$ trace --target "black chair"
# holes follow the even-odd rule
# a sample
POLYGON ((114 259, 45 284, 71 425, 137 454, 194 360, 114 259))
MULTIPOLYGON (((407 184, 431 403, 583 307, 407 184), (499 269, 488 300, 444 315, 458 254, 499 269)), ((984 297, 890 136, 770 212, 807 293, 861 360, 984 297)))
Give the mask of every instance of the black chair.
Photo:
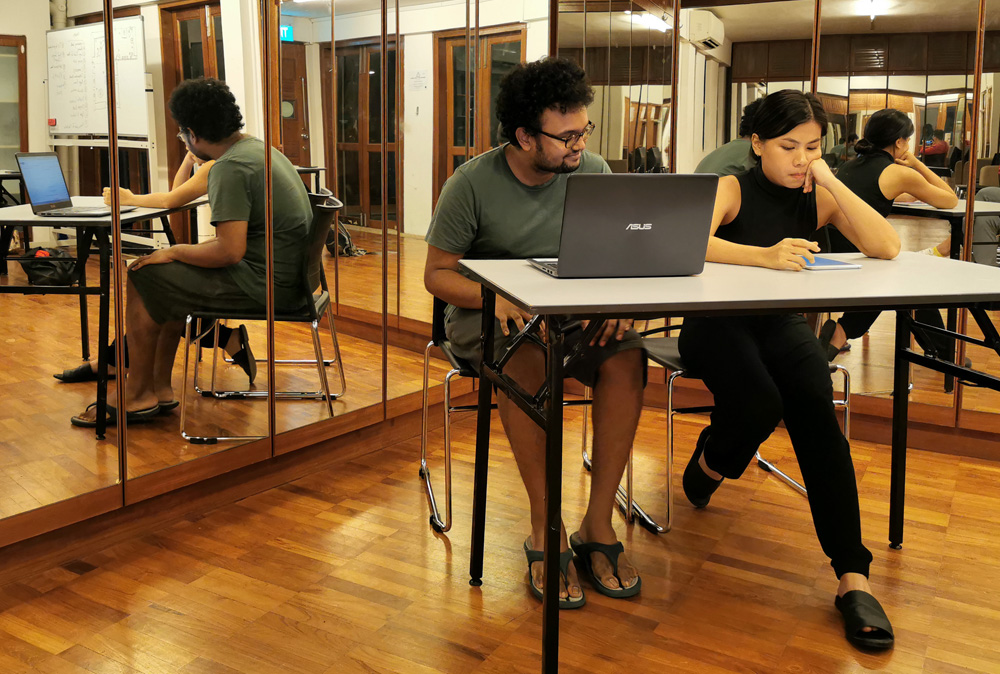
MULTIPOLYGON (((423 481, 431 513, 429 521, 433 530, 440 533, 448 532, 452 525, 451 431, 451 415, 456 412, 473 412, 478 410, 478 404, 462 405, 453 405, 451 401, 451 381, 456 377, 469 377, 478 379, 479 375, 475 368, 466 360, 455 355, 446 336, 444 321, 444 314, 447 303, 434 296, 432 312, 432 330, 431 341, 426 345, 424 357, 422 414, 421 423, 421 453, 419 475, 423 481), (430 355, 433 347, 439 347, 452 368, 444 377, 444 450, 445 514, 443 518, 438 506, 427 461, 428 416, 429 410, 429 377, 430 355)), ((541 317, 536 317, 527 323, 525 329, 515 337, 511 350, 524 341, 541 342, 532 336, 541 317)), ((589 405, 589 396, 582 400, 564 400, 564 406, 589 405)), ((586 439, 587 419, 585 414, 583 421, 583 432, 586 439)), ((497 409, 494 402, 490 409, 497 409)))
MULTIPOLYGON (((619 487, 617 498, 619 507, 629 509, 647 529, 655 533, 665 533, 671 529, 673 518, 673 495, 672 472, 674 427, 674 414, 693 414, 710 412, 715 406, 699 406, 675 408, 673 398, 675 381, 680 377, 697 378, 696 374, 689 373, 685 368, 679 352, 677 337, 653 337, 654 334, 680 330, 680 325, 652 329, 643 333, 648 358, 663 367, 667 372, 667 447, 666 460, 667 474, 666 485, 667 517, 665 526, 658 524, 635 501, 632 491, 631 466, 625 487, 619 487)), ((844 435, 849 438, 850 428, 850 374, 846 368, 830 363, 830 373, 841 373, 844 385, 844 398, 834 400, 835 407, 844 408, 844 435)), ((755 458, 762 469, 772 473, 805 495, 806 488, 762 457, 758 450, 755 458)), ((585 451, 584 456, 585 465, 590 463, 585 451)))
MULTIPOLYGON (((276 391, 274 395, 279 399, 322 399, 326 401, 329 415, 333 416, 332 400, 346 393, 346 381, 335 326, 329 289, 323 267, 323 253, 328 233, 338 210, 344 205, 324 190, 319 194, 309 194, 313 213, 308 244, 303 250, 301 288, 303 303, 302 308, 292 312, 275 311, 275 321, 310 323, 316 359, 298 360, 276 360, 275 364, 315 364, 322 390, 310 392, 288 391, 276 391), (328 320, 334 352, 334 359, 324 360, 318 328, 324 313, 328 320), (331 394, 325 367, 334 363, 338 366, 341 387, 339 393, 331 394)), ((190 347, 208 333, 217 330, 218 321, 237 320, 266 320, 266 314, 244 312, 220 313, 192 312, 186 318, 184 371, 181 404, 181 434, 188 442, 213 444, 220 440, 241 440, 256 439, 263 436, 211 436, 191 435, 187 433, 187 383, 190 347), (209 326, 202 330, 203 323, 209 326)), ((268 391, 221 391, 216 389, 216 368, 219 350, 216 336, 211 341, 216 344, 212 364, 211 389, 203 390, 197 387, 198 371, 196 362, 194 377, 195 390, 204 396, 224 399, 267 398, 268 391)))

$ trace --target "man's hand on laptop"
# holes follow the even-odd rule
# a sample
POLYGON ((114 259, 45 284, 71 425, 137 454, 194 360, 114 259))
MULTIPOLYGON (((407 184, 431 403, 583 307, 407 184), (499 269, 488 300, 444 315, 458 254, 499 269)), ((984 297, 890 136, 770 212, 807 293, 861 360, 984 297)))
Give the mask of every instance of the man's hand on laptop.
MULTIPOLYGON (((618 341, 622 340, 625 334, 633 325, 633 319, 612 319, 605 322, 604 326, 592 340, 589 344, 592 346, 598 343, 600 346, 604 346, 612 336, 618 341)), ((585 331, 590 321, 581 321, 582 327, 585 331)))
POLYGON ((517 307, 504 298, 498 295, 496 298, 495 309, 495 316, 500 322, 502 332, 505 336, 510 334, 509 322, 513 321, 519 331, 523 330, 526 322, 531 320, 532 316, 531 314, 517 307))

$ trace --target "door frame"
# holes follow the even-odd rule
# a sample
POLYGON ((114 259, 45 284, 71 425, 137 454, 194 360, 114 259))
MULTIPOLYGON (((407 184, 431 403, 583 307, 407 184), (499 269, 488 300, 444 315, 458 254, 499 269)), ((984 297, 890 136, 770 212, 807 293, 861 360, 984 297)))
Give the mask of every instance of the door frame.
POLYGON ((18 55, 18 90, 19 132, 20 152, 28 152, 28 97, 26 36, 0 35, 0 46, 20 47, 18 55))
MULTIPOLYGON (((405 107, 402 78, 404 72, 403 49, 405 41, 402 35, 398 44, 393 34, 387 38, 387 48, 396 53, 395 102, 396 118, 387 120, 387 131, 392 128, 395 141, 389 143, 384 136, 379 143, 394 146, 386 151, 395 154, 395 219, 387 220, 384 213, 381 220, 370 219, 364 208, 365 201, 370 194, 371 186, 369 182, 368 159, 361 147, 368 144, 368 130, 372 123, 381 123, 370 119, 368 113, 370 94, 368 78, 362 77, 359 81, 359 100, 358 111, 358 140, 356 148, 344 149, 339 147, 342 143, 336 132, 338 102, 336 91, 336 79, 333 86, 331 115, 333 143, 332 159, 337 179, 341 173, 337 155, 341 151, 357 151, 359 158, 359 192, 362 197, 362 212, 368 221, 365 226, 374 227, 375 222, 384 223, 386 231, 402 230, 402 159, 403 145, 401 132, 405 107)), ((333 75, 339 77, 337 59, 339 50, 359 48, 362 59, 361 64, 362 75, 372 52, 380 53, 380 39, 376 37, 351 39, 333 42, 331 55, 333 75)), ((339 182, 333 181, 331 188, 336 195, 339 182)), ((351 217, 345 213, 339 217, 351 217)), ((373 207, 369 202, 368 212, 373 207)))
MULTIPOLYGON (((173 91, 181 81, 181 74, 176 65, 179 49, 180 38, 175 29, 175 15, 199 7, 209 7, 209 17, 221 16, 221 7, 220 0, 179 0, 159 5, 160 21, 161 55, 164 104, 164 118, 166 135, 167 165, 168 175, 172 177, 179 167, 183 157, 179 144, 173 141, 179 129, 169 113, 169 99, 173 91)), ((206 47, 211 42, 210 51, 215 57, 215 40, 204 40, 206 47)), ((203 26, 203 36, 208 28, 203 26)), ((213 67, 216 62, 217 57, 212 60, 213 67)))
MULTIPOLYGON (((449 152, 447 130, 449 126, 449 88, 452 72, 451 60, 447 57, 449 42, 467 36, 466 29, 452 29, 433 33, 434 108, 433 119, 434 148, 432 152, 432 210, 436 205, 439 195, 445 181, 449 175, 447 170, 451 156, 449 152)), ((479 127, 483 124, 484 116, 489 117, 488 101, 484 112, 481 106, 485 100, 480 91, 486 68, 480 56, 483 51, 480 45, 476 45, 477 58, 470 84, 474 88, 475 114, 474 139, 481 140, 483 135, 479 127)), ((507 34, 520 36, 522 55, 526 58, 527 24, 522 21, 479 28, 480 43, 486 38, 507 34)), ((473 157, 476 153, 476 144, 468 149, 473 157)))

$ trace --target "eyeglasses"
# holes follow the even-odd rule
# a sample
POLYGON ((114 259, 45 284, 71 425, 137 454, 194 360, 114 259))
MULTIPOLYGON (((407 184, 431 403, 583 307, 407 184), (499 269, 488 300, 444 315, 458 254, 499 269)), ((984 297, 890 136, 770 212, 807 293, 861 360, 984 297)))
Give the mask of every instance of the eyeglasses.
POLYGON ((186 144, 187 142, 186 131, 184 130, 180 130, 176 135, 177 138, 186 144))
POLYGON ((576 145, 581 140, 586 141, 592 134, 597 126, 593 122, 589 122, 581 133, 576 133, 563 137, 558 136, 547 133, 539 129, 537 133, 565 144, 565 148, 569 149, 576 145))

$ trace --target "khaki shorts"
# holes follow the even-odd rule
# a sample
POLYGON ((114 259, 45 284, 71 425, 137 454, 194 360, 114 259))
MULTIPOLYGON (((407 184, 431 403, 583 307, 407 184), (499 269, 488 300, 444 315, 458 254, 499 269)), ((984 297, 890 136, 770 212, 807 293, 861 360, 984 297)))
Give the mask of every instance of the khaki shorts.
POLYGON ((265 314, 265 306, 247 294, 239 287, 225 268, 203 268, 176 261, 163 264, 148 265, 128 270, 128 278, 140 295, 147 310, 154 321, 159 324, 174 321, 183 321, 191 312, 222 313, 240 312, 265 314))
MULTIPOLYGON (((458 308, 449 304, 445 313, 445 332, 455 355, 468 361, 477 371, 482 360, 482 312, 478 310, 458 308)), ((581 352, 570 364, 565 371, 566 376, 576 379, 587 386, 593 387, 596 383, 598 371, 604 361, 620 352, 632 349, 644 349, 642 339, 633 328, 626 332, 621 341, 611 339, 603 346, 596 345, 583 347, 581 352)), ((512 329, 510 335, 503 335, 498 318, 494 321, 494 354, 498 357, 514 338, 516 330, 512 329)), ((583 332, 581 328, 567 334, 565 338, 565 347, 567 352, 580 342, 583 332)), ((643 378, 643 385, 645 385, 647 377, 644 357, 643 378)))

